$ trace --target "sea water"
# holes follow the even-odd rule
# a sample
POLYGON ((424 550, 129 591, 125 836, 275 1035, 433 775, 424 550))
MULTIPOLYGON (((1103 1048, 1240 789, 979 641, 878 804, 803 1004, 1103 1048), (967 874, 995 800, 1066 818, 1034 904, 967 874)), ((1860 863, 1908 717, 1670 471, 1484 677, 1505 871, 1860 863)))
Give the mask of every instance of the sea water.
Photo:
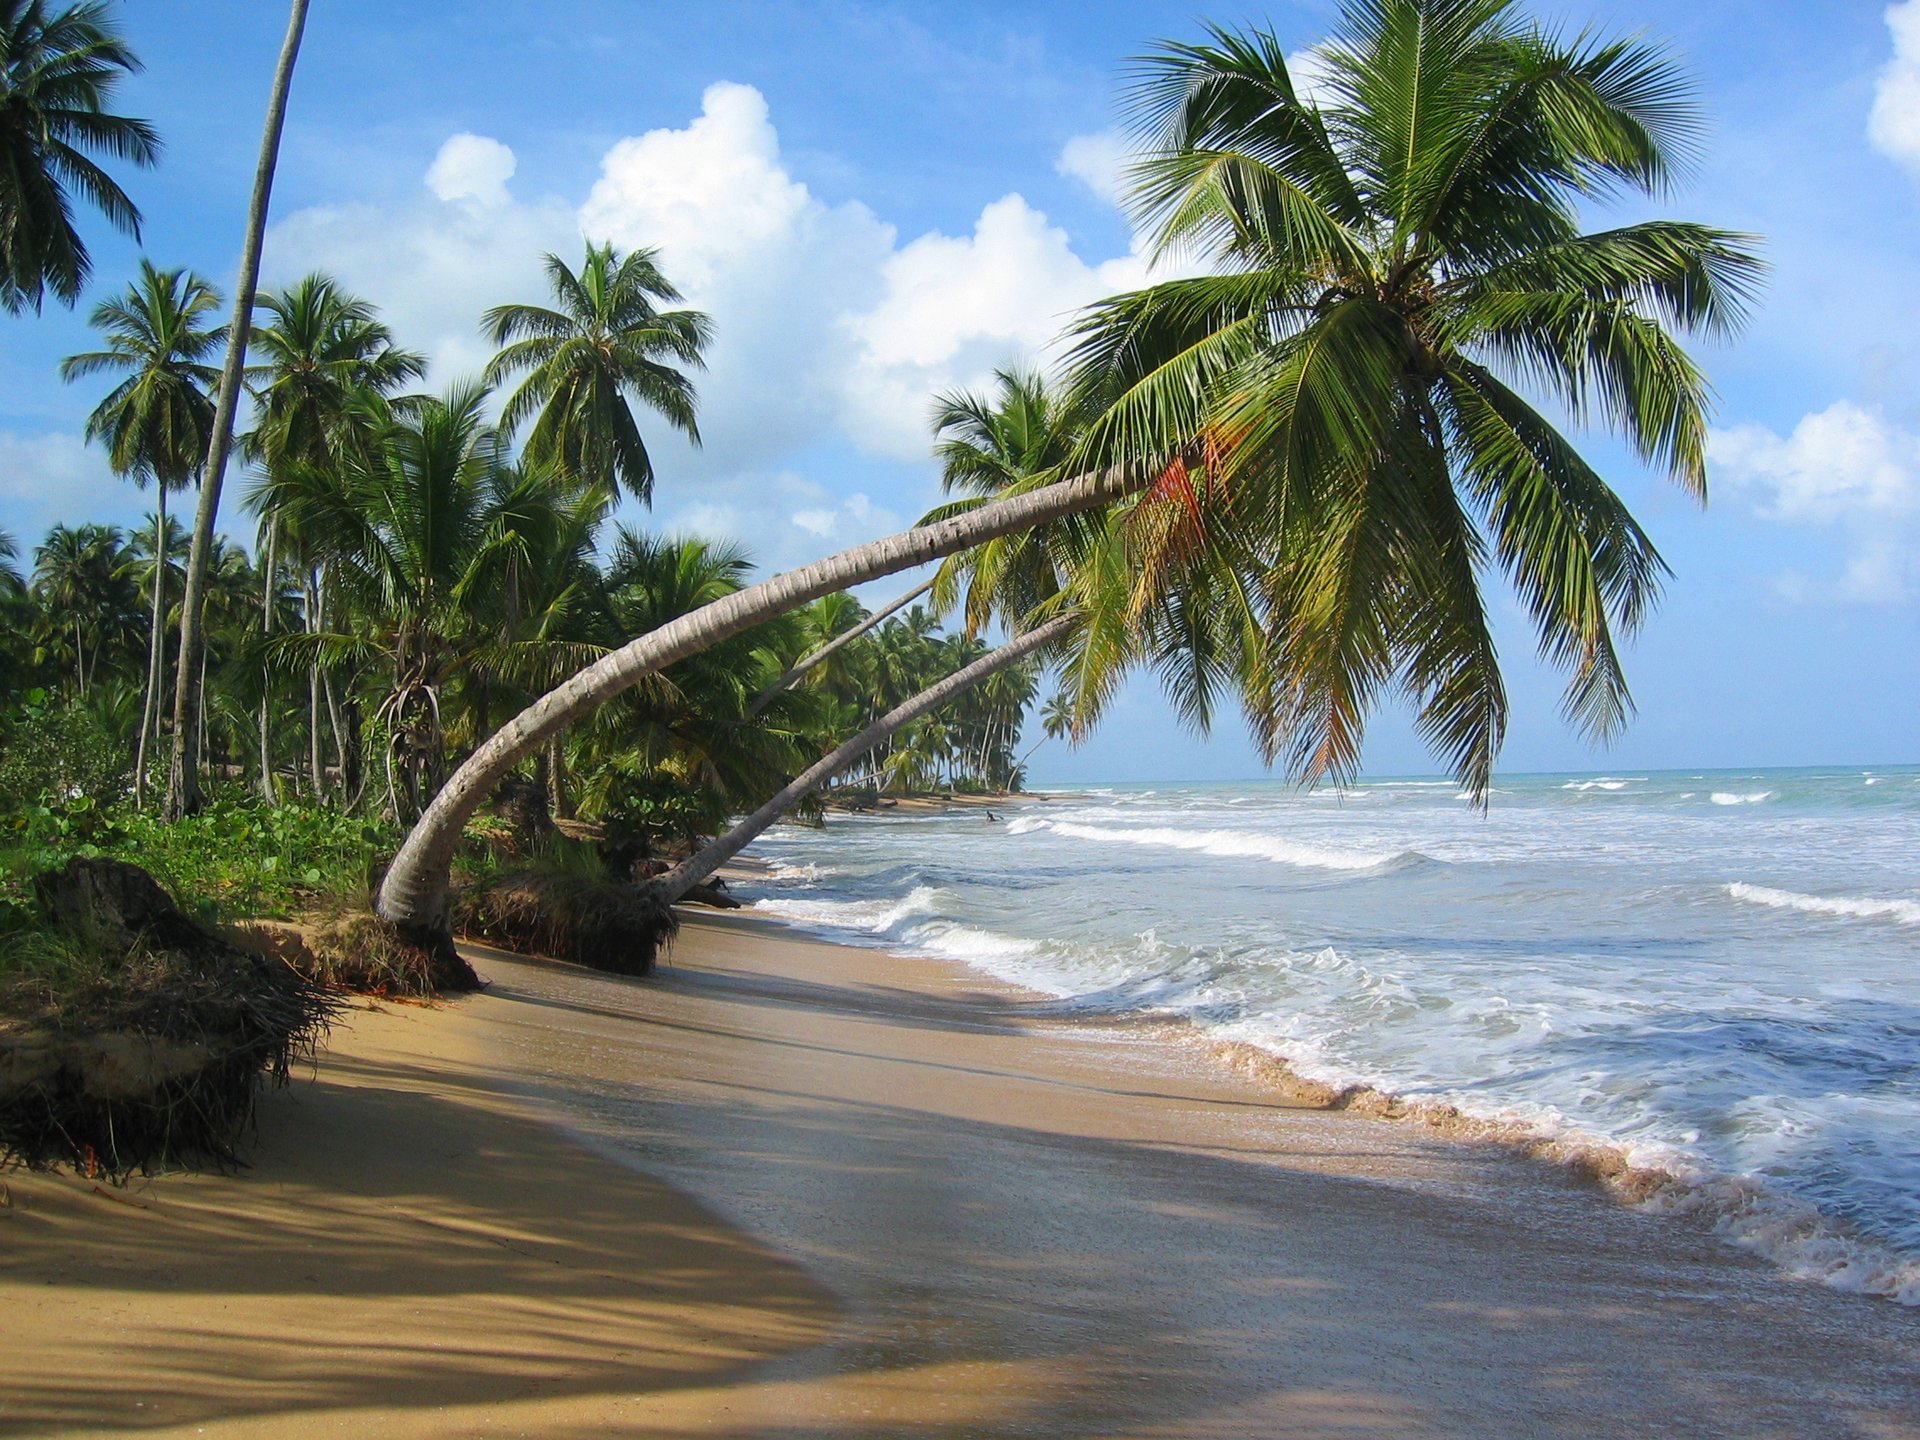
POLYGON ((1279 782, 1091 787, 985 814, 832 819, 824 829, 779 826, 754 847, 772 869, 746 896, 761 910, 844 937, 958 960, 1087 1012, 1143 1012, 1184 1017, 1212 1036, 1268 1050, 1311 1081, 1375 1089, 1419 1105, 1448 1106, 1516 1134, 1613 1148, 1634 1166, 1674 1177, 1647 1203, 1709 1214, 1725 1235, 1803 1276, 1920 1305, 1920 768, 1503 776, 1482 814, 1445 781, 1384 779, 1310 792, 1279 782))

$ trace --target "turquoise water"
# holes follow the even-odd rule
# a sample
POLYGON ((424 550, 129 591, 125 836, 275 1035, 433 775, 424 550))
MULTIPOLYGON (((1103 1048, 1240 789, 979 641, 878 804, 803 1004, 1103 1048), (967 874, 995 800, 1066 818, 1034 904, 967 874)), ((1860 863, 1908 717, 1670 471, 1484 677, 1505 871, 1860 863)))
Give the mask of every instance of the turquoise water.
POLYGON ((1827 1283, 1920 1304, 1920 767, 1503 776, 1484 815, 1439 780, 1372 780, 1343 791, 1302 791, 1280 782, 1092 787, 985 817, 839 819, 820 830, 781 826, 755 847, 774 873, 747 897, 764 910, 848 938, 950 957, 1085 1010, 1167 1013, 1281 1056, 1309 1078, 1445 1105, 1541 1136, 1602 1143, 1680 1179, 1650 1203, 1711 1213, 1728 1238, 1827 1283))

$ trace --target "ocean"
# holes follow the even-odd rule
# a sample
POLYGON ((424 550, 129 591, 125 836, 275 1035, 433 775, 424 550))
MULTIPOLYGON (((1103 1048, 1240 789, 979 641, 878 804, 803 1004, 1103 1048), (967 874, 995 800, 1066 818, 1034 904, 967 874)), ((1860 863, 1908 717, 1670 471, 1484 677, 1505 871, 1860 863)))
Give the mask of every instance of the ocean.
POLYGON ((1057 1011, 1180 1017, 1210 1036, 1273 1054, 1307 1081, 1396 1097, 1417 1113, 1458 1113, 1507 1138, 1613 1153, 1646 1177, 1638 1204, 1706 1216, 1726 1238, 1807 1279, 1920 1305, 1920 767, 1502 776, 1482 814, 1445 781, 1388 778, 1308 792, 1280 781, 1090 786, 981 815, 834 818, 822 829, 781 825, 753 847, 771 869, 741 896, 756 908, 837 938, 949 958, 1051 998, 1057 1011))

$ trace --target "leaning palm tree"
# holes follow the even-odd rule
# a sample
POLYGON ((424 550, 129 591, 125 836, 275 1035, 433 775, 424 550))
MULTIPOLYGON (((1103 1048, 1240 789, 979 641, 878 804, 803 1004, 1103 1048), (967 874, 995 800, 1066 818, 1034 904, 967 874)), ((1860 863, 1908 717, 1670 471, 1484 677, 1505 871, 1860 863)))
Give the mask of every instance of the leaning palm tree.
POLYGON ((1564 39, 1521 16, 1510 0, 1347 0, 1312 98, 1300 93, 1276 37, 1214 30, 1203 43, 1166 45, 1143 62, 1133 112, 1149 150, 1133 169, 1135 209, 1159 252, 1200 251, 1221 273, 1160 284, 1098 304, 1079 326, 1074 362, 1083 383, 1115 398, 1095 428, 1094 445, 1130 451, 1200 437, 1208 463, 1183 480, 1195 524, 1161 523, 1137 572, 1137 594, 1162 586, 1203 524, 1246 540, 1241 563, 1264 641, 1243 693, 1266 753, 1306 780, 1354 771, 1369 709, 1394 688, 1411 696, 1421 733, 1475 795, 1484 795, 1506 723, 1506 700, 1478 580, 1485 569, 1503 570, 1533 619, 1544 655, 1571 671, 1565 710, 1589 736, 1608 738, 1631 712, 1615 639, 1646 617, 1665 569, 1651 541, 1597 471, 1522 393, 1529 391, 1625 437, 1642 459, 1703 499, 1709 387, 1673 332, 1726 336, 1740 325, 1762 270, 1749 237, 1666 219, 1585 232, 1584 207, 1621 193, 1661 196, 1695 153, 1701 122, 1687 85, 1663 50, 1645 40, 1564 39))
POLYGON ((119 184, 86 153, 102 154, 143 167, 156 163, 161 147, 149 122, 112 113, 108 107, 121 80, 143 68, 110 19, 110 6, 97 0, 53 10, 42 0, 0 0, 0 306, 11 312, 40 308, 47 289, 66 306, 75 304, 91 272, 90 254, 75 226, 70 191, 75 191, 101 210, 116 228, 138 239, 141 215, 119 184))
MULTIPOLYGON (((203 463, 213 424, 214 404, 209 395, 219 376, 205 361, 224 339, 224 329, 208 325, 221 303, 219 294, 204 277, 179 269, 160 271, 143 258, 138 277, 122 296, 100 303, 89 322, 104 335, 106 349, 69 356, 59 367, 66 381, 103 372, 126 376, 90 414, 85 435, 106 445, 112 470, 143 488, 151 481, 156 487, 154 556, 167 555, 168 493, 187 487, 203 463)), ((162 689, 166 564, 153 566, 149 656, 134 775, 134 802, 143 806, 150 746, 158 720, 162 689)))
MULTIPOLYGON (((1132 580, 1141 592, 1190 570, 1201 542, 1241 547, 1199 573, 1244 603, 1261 644, 1234 666, 1261 739, 1303 775, 1351 769, 1369 707, 1389 685, 1413 691, 1421 729, 1475 791, 1484 793, 1506 706, 1476 578, 1482 563, 1499 563, 1517 583, 1552 655, 1573 668, 1572 714, 1602 733, 1626 713, 1613 636, 1644 618, 1662 568, 1656 551, 1610 488, 1519 392, 1534 387, 1613 428, 1696 492, 1703 488, 1707 387, 1673 332, 1729 333, 1737 327, 1761 269, 1746 239, 1700 226, 1659 220, 1585 235, 1579 207, 1622 191, 1663 192, 1699 131, 1688 90, 1660 49, 1641 42, 1559 41, 1500 0, 1349 0, 1329 53, 1326 108, 1300 98, 1275 37, 1214 32, 1207 44, 1167 46, 1147 64, 1136 105, 1152 149, 1138 171, 1140 201, 1163 246, 1208 249, 1226 273, 1153 287, 1094 307, 1075 355, 1079 387, 1108 405, 1081 447, 1080 474, 826 559, 728 597, 627 644, 555 689, 475 751, 406 840, 381 889, 381 913, 424 938, 443 934, 447 867, 462 824, 503 772, 543 739, 657 668, 817 596, 1153 488, 1132 580)), ((1111 668, 1137 662, 1137 646, 1102 642, 1111 668)), ((1209 607, 1175 613, 1172 627, 1214 625, 1209 607)), ((1205 684, 1218 680, 1220 648, 1210 639, 1205 684)))
POLYGON ((492 385, 523 373, 525 377, 503 407, 502 426, 510 431, 533 419, 526 446, 529 460, 554 463, 581 485, 600 487, 610 500, 619 489, 649 503, 656 473, 630 402, 638 399, 698 446, 694 385, 678 366, 701 369, 712 329, 706 314, 693 310, 659 310, 656 301, 673 303, 682 297, 656 266, 657 251, 643 248, 622 255, 610 245, 589 246, 578 275, 555 254, 544 258, 557 309, 511 304, 490 310, 482 320, 491 342, 503 347, 486 371, 492 385))

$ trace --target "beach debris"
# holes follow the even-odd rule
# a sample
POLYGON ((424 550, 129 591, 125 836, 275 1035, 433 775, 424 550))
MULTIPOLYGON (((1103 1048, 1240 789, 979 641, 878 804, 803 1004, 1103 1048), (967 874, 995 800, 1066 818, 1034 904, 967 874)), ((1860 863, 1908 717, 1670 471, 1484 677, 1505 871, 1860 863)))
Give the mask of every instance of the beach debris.
POLYGON ((461 890, 454 904, 454 926, 460 933, 519 951, 566 960, 609 973, 641 976, 653 970, 660 946, 669 941, 679 928, 671 907, 641 887, 624 880, 557 869, 531 868, 506 872, 461 890))
POLYGON ((120 1183, 133 1173, 201 1158, 232 1166, 263 1084, 284 1085, 296 1059, 311 1057, 339 1002, 288 965, 237 946, 185 913, 151 874, 128 862, 104 858, 76 858, 35 878, 34 889, 46 927, 101 961, 94 976, 68 990, 9 997, 13 1013, 0 1033, 0 1157, 42 1168, 65 1163, 87 1176, 120 1183))

